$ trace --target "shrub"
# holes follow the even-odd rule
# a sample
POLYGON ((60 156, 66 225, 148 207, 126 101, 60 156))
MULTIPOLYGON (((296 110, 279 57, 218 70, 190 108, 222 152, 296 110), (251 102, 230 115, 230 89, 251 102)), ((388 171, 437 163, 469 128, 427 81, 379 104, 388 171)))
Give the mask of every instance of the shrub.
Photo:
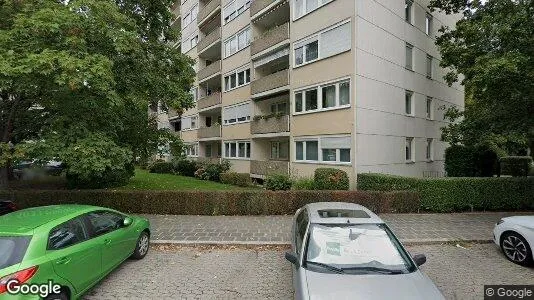
POLYGON ((293 215, 297 209, 309 203, 318 202, 339 201, 362 204, 377 213, 406 212, 416 212, 419 206, 419 201, 416 193, 403 191, 393 192, 330 191, 280 191, 276 192, 256 190, 226 191, 142 191, 100 190, 55 190, 51 191, 37 190, 2 190, 0 194, 1 199, 12 200, 18 207, 23 208, 46 205, 63 204, 83 204, 107 207, 128 213, 145 214, 203 215, 293 215))
POLYGON ((199 178, 203 180, 209 180, 213 181, 220 182, 220 174, 230 170, 230 163, 224 159, 221 163, 213 163, 209 162, 203 163, 201 167, 195 172, 195 177, 199 178))
POLYGON ((349 190, 349 179, 347 173, 344 171, 332 168, 319 168, 315 170, 314 177, 314 181, 315 189, 320 190, 349 190))
POLYGON ((498 165, 499 158, 497 152, 487 145, 482 145, 475 148, 474 149, 473 157, 474 161, 475 176, 482 177, 491 177, 497 173, 498 165))
POLYGON ((229 184, 242 187, 247 187, 251 185, 252 185, 252 181, 250 175, 251 174, 245 173, 227 172, 220 174, 221 181, 222 183, 229 184))
POLYGON ((264 186, 267 190, 278 191, 285 191, 291 189, 292 183, 292 182, 288 175, 282 174, 272 174, 267 176, 264 182, 264 186))
POLYGON ((149 165, 148 169, 150 173, 169 174, 173 174, 174 172, 174 168, 172 163, 171 162, 159 161, 155 161, 149 165))
POLYGON ((403 177, 380 174, 358 174, 358 189, 363 190, 387 191, 400 190, 407 190, 419 192, 420 197, 421 209, 434 212, 447 212, 475 210, 479 211, 492 210, 534 210, 534 178, 417 178, 403 177))
POLYGON ((529 174, 529 170, 533 159, 529 156, 509 156, 507 157, 502 157, 500 160, 500 175, 510 175, 515 177, 522 176, 526 176, 529 174))
POLYGON ((475 175, 474 157, 474 153, 473 149, 462 145, 453 145, 445 150, 445 170, 448 176, 453 177, 471 177, 475 175))
POLYGON ((124 166, 124 168, 113 169, 107 167, 105 171, 93 174, 83 178, 78 175, 78 174, 67 171, 66 175, 67 183, 67 187, 70 189, 78 188, 76 189, 86 189, 103 188, 123 186, 129 182, 130 178, 135 175, 135 168, 133 163, 129 163, 124 166))
POLYGON ((292 189, 295 190, 314 190, 315 188, 315 186, 314 179, 309 177, 302 177, 297 179, 293 182, 292 189))
POLYGON ((178 159, 173 161, 173 166, 174 172, 180 175, 185 176, 194 177, 195 173, 198 168, 198 163, 195 161, 184 159, 178 159))

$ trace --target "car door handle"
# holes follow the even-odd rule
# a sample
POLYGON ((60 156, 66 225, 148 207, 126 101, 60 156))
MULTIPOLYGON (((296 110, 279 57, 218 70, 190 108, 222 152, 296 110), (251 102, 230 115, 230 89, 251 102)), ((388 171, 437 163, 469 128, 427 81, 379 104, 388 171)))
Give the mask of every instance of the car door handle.
POLYGON ((71 259, 67 257, 65 257, 58 259, 56 262, 56 264, 61 265, 67 264, 69 263, 71 259))
POLYGON ((105 239, 104 241, 104 245, 110 245, 111 244, 111 240, 109 239, 105 239))

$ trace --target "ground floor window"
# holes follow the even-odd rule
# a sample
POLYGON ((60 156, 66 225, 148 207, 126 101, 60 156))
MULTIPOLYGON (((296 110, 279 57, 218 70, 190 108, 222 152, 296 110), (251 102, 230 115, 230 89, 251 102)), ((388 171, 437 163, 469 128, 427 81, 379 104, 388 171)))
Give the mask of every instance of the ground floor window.
POLYGON ((198 148, 199 150, 198 144, 186 144, 184 147, 184 152, 186 156, 198 156, 198 148))
POLYGON ((276 160, 285 160, 289 158, 289 142, 285 141, 286 142, 280 141, 275 141, 271 142, 271 159, 276 160))
POLYGON ((307 140, 295 141, 295 160, 298 161, 321 162, 340 163, 351 163, 351 136, 337 136, 335 137, 328 137, 306 138, 307 140))
POLYGON ((251 150, 251 146, 250 141, 234 141, 230 142, 226 142, 224 143, 225 147, 224 157, 229 158, 250 158, 251 150))

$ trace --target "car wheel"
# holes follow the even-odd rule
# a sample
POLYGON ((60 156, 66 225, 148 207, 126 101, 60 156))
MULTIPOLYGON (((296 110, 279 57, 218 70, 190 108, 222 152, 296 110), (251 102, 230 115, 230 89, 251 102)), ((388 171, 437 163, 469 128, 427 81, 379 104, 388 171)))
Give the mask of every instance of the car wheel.
POLYGON ((146 255, 148 253, 149 247, 150 238, 149 234, 145 231, 143 231, 139 237, 136 246, 135 250, 132 256, 132 258, 137 259, 143 259, 146 255))
POLYGON ((532 252, 530 246, 526 240, 519 234, 514 232, 505 233, 501 239, 501 248, 506 257, 511 261, 515 263, 520 265, 527 266, 532 264, 532 252))
POLYGON ((68 294, 64 291, 60 292, 62 293, 49 295, 44 299, 47 300, 69 300, 69 298, 68 294))

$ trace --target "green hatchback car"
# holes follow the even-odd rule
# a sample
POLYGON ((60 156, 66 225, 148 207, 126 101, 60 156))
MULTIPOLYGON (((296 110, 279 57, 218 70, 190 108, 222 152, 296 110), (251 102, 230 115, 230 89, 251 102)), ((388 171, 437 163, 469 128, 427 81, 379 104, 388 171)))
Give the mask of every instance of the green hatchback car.
POLYGON ((82 205, 57 205, 25 209, 0 216, 0 299, 78 299, 89 289, 128 258, 141 259, 148 253, 150 236, 150 225, 147 219, 135 216, 130 216, 111 209, 82 205), (42 291, 36 293, 38 287, 42 291))

